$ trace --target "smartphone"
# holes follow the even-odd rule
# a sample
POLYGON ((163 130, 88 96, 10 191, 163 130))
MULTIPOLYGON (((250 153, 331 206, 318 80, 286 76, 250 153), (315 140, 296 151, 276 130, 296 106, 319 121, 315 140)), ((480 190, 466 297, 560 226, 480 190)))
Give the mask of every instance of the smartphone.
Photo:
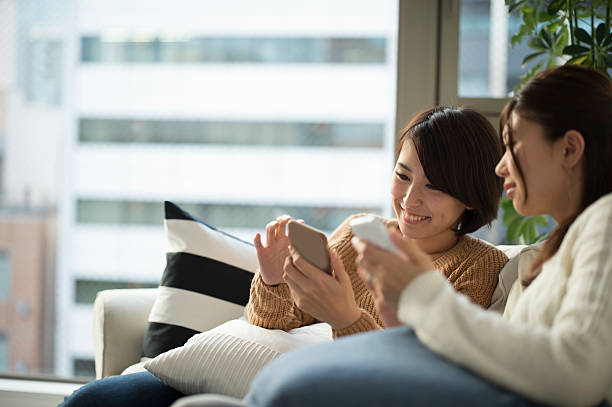
POLYGON ((390 252, 398 254, 400 253, 398 249, 390 239, 389 232, 383 222, 378 217, 371 215, 359 217, 350 221, 349 225, 354 235, 375 245, 390 252))
POLYGON ((328 243, 325 234, 314 228, 293 220, 288 222, 288 234, 291 245, 311 264, 331 275, 330 259, 328 243))

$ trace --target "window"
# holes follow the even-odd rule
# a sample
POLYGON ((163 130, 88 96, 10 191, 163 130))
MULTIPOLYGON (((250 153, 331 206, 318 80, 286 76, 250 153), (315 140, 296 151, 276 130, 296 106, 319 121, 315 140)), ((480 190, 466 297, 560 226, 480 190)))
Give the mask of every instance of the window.
POLYGON ((72 375, 76 377, 82 377, 95 378, 95 363, 93 359, 75 358, 74 357, 72 365, 72 375))
POLYGON ((517 44, 513 49, 510 45, 510 38, 518 29, 520 22, 516 15, 509 16, 503 0, 468 0, 456 1, 452 0, 450 6, 441 8, 442 22, 441 28, 440 81, 440 104, 468 105, 489 114, 494 121, 519 81, 522 59, 531 52, 525 44, 517 44))
POLYGON ((145 288, 154 288, 158 287, 158 283, 129 282, 119 281, 90 280, 88 279, 77 279, 75 282, 75 302, 78 304, 86 304, 90 305, 94 303, 96 295, 99 291, 114 289, 145 288))
POLYGON ((10 366, 10 345, 8 336, 5 332, 0 332, 0 371, 5 371, 9 370, 10 366))
MULTIPOLYGON (((380 213, 382 208, 368 207, 330 207, 279 205, 272 206, 264 205, 243 205, 228 203, 203 204, 176 202, 180 207, 210 224, 222 228, 249 228, 256 229, 260 228, 272 219, 284 214, 290 214, 293 218, 302 219, 310 225, 323 230, 332 230, 351 214, 360 213, 380 213)), ((79 200, 77 204, 77 222, 84 224, 102 224, 125 225, 135 224, 154 225, 161 225, 164 216, 163 211, 163 204, 159 202, 125 201, 79 200)))
POLYGON ((6 251, 0 251, 0 301, 9 299, 11 296, 11 266, 9 253, 6 251))
POLYGON ((37 282, 44 301, 28 301, 30 315, 43 315, 36 357, 33 345, 22 344, 20 363, 4 369, 69 376, 93 376, 92 303, 98 291, 111 288, 156 286, 163 269, 165 241, 163 230, 163 200, 173 201, 211 225, 250 240, 274 217, 286 212, 328 232, 354 212, 390 213, 389 190, 395 143, 397 48, 399 1, 393 0, 231 1, 205 2, 193 0, 153 7, 145 0, 103 2, 44 2, 0 1, 0 27, 10 35, 0 35, 0 119, 8 125, 0 130, 4 137, 0 207, 9 217, 32 216, 42 225, 37 232, 41 249, 37 282))
POLYGON ((83 118, 79 122, 79 141, 85 143, 95 142, 102 143, 148 143, 193 144, 246 145, 291 146, 321 146, 382 148, 385 136, 385 123, 296 122, 247 122, 180 120, 99 119, 83 118))
POLYGON ((258 37, 208 37, 181 38, 142 34, 137 37, 95 36, 85 36, 81 38, 81 62, 142 63, 313 63, 364 63, 385 64, 387 47, 386 38, 306 38, 294 37, 290 38, 258 37))

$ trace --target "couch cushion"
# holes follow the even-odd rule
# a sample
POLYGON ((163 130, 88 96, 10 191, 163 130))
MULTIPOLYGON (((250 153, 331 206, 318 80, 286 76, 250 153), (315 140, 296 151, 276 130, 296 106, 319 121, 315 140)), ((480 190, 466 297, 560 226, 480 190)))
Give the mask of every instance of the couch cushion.
POLYGON ((245 395, 252 380, 262 367, 283 353, 296 348, 332 340, 331 328, 325 322, 298 328, 288 331, 265 329, 248 323, 244 317, 225 323, 218 327, 190 338, 184 346, 168 351, 145 363, 145 368, 169 385, 186 394, 207 393, 217 393, 241 398, 245 395))
POLYGON ((166 255, 167 262, 158 291, 157 297, 148 319, 149 323, 143 344, 143 356, 152 358, 166 351, 182 345, 193 335, 217 326, 222 323, 241 316, 248 301, 251 281, 258 264, 255 250, 252 244, 221 231, 192 216, 171 202, 165 202, 165 217, 164 224, 168 246, 166 255))

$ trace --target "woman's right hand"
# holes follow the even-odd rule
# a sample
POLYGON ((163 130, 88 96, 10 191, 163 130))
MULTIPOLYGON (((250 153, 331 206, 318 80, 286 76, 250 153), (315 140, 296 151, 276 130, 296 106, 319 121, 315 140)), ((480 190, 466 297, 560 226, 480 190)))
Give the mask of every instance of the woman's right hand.
POLYGON ((254 243, 258 258, 260 274, 264 283, 268 285, 276 285, 283 282, 283 268, 286 257, 290 255, 288 247, 289 243, 286 225, 292 219, 287 215, 283 215, 266 225, 266 245, 264 246, 261 241, 261 236, 258 232, 254 238, 254 243))

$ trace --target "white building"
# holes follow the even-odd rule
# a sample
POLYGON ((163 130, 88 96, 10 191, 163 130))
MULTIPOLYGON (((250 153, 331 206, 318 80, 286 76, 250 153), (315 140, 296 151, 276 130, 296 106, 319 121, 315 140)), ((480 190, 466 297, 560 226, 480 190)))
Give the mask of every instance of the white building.
POLYGON ((250 240, 270 218, 286 211, 315 221, 319 212, 327 214, 316 226, 330 230, 348 213, 363 209, 389 214, 389 183, 393 160, 397 18, 397 1, 294 1, 268 0, 254 4, 248 0, 216 1, 176 1, 66 0, 74 14, 64 29, 74 30, 64 38, 65 67, 62 85, 66 113, 59 127, 68 129, 62 145, 57 290, 56 373, 63 376, 82 373, 79 362, 93 359, 91 301, 94 289, 126 283, 158 283, 165 264, 165 239, 161 225, 162 200, 205 205, 205 221, 250 240))

